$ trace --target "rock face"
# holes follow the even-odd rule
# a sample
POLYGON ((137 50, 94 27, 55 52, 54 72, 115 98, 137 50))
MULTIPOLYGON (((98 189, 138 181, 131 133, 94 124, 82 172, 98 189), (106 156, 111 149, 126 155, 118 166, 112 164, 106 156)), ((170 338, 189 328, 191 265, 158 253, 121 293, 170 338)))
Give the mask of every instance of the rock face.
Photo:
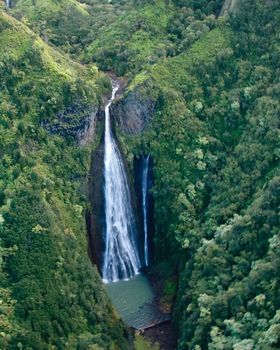
POLYGON ((116 123, 121 129, 124 133, 131 134, 138 134, 144 131, 147 127, 150 122, 155 111, 155 101, 141 94, 141 90, 136 90, 129 93, 122 99, 115 102, 112 106, 112 111, 111 113, 116 123))
POLYGON ((86 145, 89 141, 93 139, 95 131, 96 126, 96 122, 98 115, 99 111, 95 108, 94 107, 90 114, 86 117, 84 121, 83 128, 77 131, 77 139, 80 145, 82 146, 86 145))
POLYGON ((104 183, 104 140, 102 139, 100 144, 96 150, 92 153, 91 162, 90 175, 88 185, 89 198, 91 207, 86 216, 87 227, 89 244, 89 254, 93 263, 97 265, 100 273, 101 271, 103 258, 103 254, 105 247, 105 243, 103 237, 103 232, 105 225, 105 206, 103 189, 104 183))
POLYGON ((77 103, 72 105, 63 111, 57 114, 55 120, 50 122, 48 121, 41 123, 51 134, 58 134, 64 137, 71 137, 75 139, 79 145, 83 146, 89 142, 94 136, 98 114, 100 113, 97 107, 93 106, 84 106, 77 103))

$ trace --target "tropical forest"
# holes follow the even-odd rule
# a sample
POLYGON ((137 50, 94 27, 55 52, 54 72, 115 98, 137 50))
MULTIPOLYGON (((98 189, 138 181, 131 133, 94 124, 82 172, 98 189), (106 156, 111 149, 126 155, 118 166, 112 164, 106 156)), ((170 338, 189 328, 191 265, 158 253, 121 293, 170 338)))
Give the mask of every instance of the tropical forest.
POLYGON ((0 0, 0 350, 280 350, 280 5, 279 0, 0 0))

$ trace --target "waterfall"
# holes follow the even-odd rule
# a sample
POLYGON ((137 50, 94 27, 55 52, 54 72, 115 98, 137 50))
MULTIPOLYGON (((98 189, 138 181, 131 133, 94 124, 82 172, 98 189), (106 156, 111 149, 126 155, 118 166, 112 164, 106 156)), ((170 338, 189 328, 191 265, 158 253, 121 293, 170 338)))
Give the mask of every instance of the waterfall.
POLYGON ((229 14, 230 12, 234 11, 237 5, 238 0, 225 0, 221 10, 219 16, 224 16, 229 14))
POLYGON ((113 136, 110 125, 110 113, 109 109, 114 99, 118 89, 118 85, 114 85, 111 98, 105 108, 105 141, 104 170, 105 184, 104 188, 105 202, 105 219, 106 223, 105 234, 105 246, 104 259, 102 271, 104 282, 113 282, 122 279, 128 279, 138 273, 140 266, 140 261, 136 241, 136 236, 137 232, 135 219, 132 207, 132 202, 127 178, 121 155, 116 142, 113 136))
POLYGON ((148 184, 148 177, 149 167, 150 153, 148 156, 143 159, 143 165, 142 186, 142 206, 143 212, 144 232, 144 252, 145 266, 148 266, 149 261, 148 250, 148 226, 147 222, 148 220, 148 189, 149 191, 148 184))
POLYGON ((6 0, 6 7, 9 8, 10 8, 10 0, 6 0))

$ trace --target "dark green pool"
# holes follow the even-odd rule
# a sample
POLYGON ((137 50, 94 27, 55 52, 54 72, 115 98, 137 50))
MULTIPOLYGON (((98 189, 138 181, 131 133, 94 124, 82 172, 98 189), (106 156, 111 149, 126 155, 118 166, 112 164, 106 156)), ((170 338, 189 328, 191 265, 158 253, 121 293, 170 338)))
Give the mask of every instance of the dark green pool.
POLYGON ((167 316, 161 313, 153 301, 155 297, 151 284, 145 275, 140 274, 127 281, 120 281, 108 284, 106 284, 106 288, 113 304, 123 320, 128 326, 138 329, 146 328, 148 326, 162 322, 167 316))

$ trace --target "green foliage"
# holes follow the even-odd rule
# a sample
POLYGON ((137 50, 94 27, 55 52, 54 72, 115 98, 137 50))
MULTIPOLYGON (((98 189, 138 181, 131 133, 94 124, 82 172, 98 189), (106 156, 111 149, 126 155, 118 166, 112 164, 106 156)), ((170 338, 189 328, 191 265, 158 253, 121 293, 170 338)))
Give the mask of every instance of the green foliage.
POLYGON ((138 71, 142 68, 144 63, 154 63, 158 58, 166 56, 164 42, 165 30, 169 13, 164 1, 160 0, 153 4, 144 4, 135 9, 133 8, 122 16, 106 30, 100 33, 97 40, 87 48, 85 57, 89 60, 92 59, 100 64, 101 68, 107 70, 114 69, 118 75, 122 75, 128 71, 138 71))
POLYGON ((27 25, 45 41, 57 46, 67 53, 72 54, 76 56, 81 54, 84 48, 97 38, 98 34, 123 13, 124 9, 129 7, 131 1, 117 1, 95 0, 80 1, 74 0, 62 0, 58 1, 52 0, 38 0, 34 1, 28 0, 18 0, 13 2, 15 4, 10 11, 12 15, 19 19, 27 25))
POLYGON ((160 348, 156 345, 152 345, 140 335, 136 335, 135 338, 134 344, 135 350, 157 350, 160 348))
MULTIPOLYGON (((0 309, 0 344, 1 348, 5 349, 8 345, 11 338, 18 330, 19 332, 19 327, 16 323, 14 318, 15 304, 15 300, 11 296, 11 291, 7 284, 7 277, 4 271, 4 259, 16 251, 16 247, 8 249, 2 247, 2 242, 0 242, 0 277, 1 281, 0 294, 0 302, 1 300, 0 309)), ((0 233, 3 233, 2 228, 4 221, 3 217, 0 215, 0 233)))
MULTIPOLYGON (((217 0, 131 1, 19 0, 10 12, 43 38, 45 43, 23 25, 2 13, 0 17, 0 160, 0 199, 1 259, 0 274, 4 284, 0 291, 3 302, 0 321, 0 346, 8 348, 20 347, 34 349, 103 349, 127 348, 124 328, 114 317, 95 270, 85 257, 86 246, 82 210, 86 203, 80 186, 88 168, 89 148, 79 149, 71 136, 50 135, 43 126, 51 127, 65 123, 63 131, 75 128, 85 118, 83 113, 69 113, 67 121, 58 119, 58 113, 72 107, 78 100, 83 109, 90 104, 98 104, 110 85, 94 65, 86 69, 47 45, 47 41, 89 63, 96 61, 102 69, 114 71, 129 78, 128 92, 140 91, 144 98, 156 100, 156 111, 149 129, 139 137, 121 137, 130 156, 150 152, 153 158, 155 183, 152 191, 155 201, 155 225, 156 269, 163 269, 167 277, 179 274, 179 285, 171 278, 166 281, 164 292, 167 303, 177 294, 174 316, 179 328, 179 349, 239 350, 243 349, 270 350, 279 348, 279 267, 279 200, 280 196, 279 91, 279 5, 277 0, 255 0, 239 1, 235 11, 227 18, 216 18, 224 1, 217 0)), ((135 341, 135 348, 149 348, 138 336, 135 341)))
POLYGON ((70 52, 80 47, 80 43, 87 32, 90 25, 90 17, 86 6, 82 6, 78 1, 68 1, 64 0, 59 2, 51 0, 46 1, 38 0, 34 2, 27 0, 18 0, 15 7, 12 11, 14 16, 29 25, 31 29, 38 33, 45 41, 49 41, 54 44, 61 47, 66 51, 70 52))
POLYGON ((87 243, 83 211, 87 204, 82 186, 89 166, 90 147, 80 148, 72 138, 49 134, 43 126, 46 120, 54 126, 60 111, 66 111, 78 102, 85 107, 94 104, 97 108, 100 94, 108 90, 107 80, 92 67, 90 71, 76 63, 49 47, 27 28, 6 14, 0 12, 1 43, 5 43, 5 50, 1 44, 0 73, 1 77, 0 86, 0 227, 1 238, 0 255, 1 298, 0 323, 0 349, 90 349, 97 348, 102 349, 127 348, 125 328, 115 316, 101 283, 97 270, 92 265, 87 255, 87 243))
MULTIPOLYGON (((185 47, 179 55, 158 63, 137 75, 129 87, 130 92, 136 89, 156 100, 156 111, 149 129, 139 138, 126 138, 131 150, 136 156, 143 152, 151 152, 154 163, 155 184, 152 191, 155 199, 155 234, 156 258, 158 263, 167 263, 180 271, 179 285, 175 314, 180 331, 179 349, 279 349, 278 323, 279 303, 279 254, 278 250, 279 232, 279 92, 279 61, 278 39, 279 7, 276 0, 268 3, 249 1, 228 19, 218 19, 212 29, 185 47)), ((170 29, 181 44, 182 31, 178 22, 170 29)), ((186 14, 194 9, 185 9, 186 14)))
POLYGON ((138 72, 147 69, 154 64, 184 51, 192 45, 192 44, 216 25, 215 16, 200 12, 198 15, 193 9, 185 7, 178 12, 178 10, 171 1, 167 2, 162 0, 158 0, 153 2, 141 2, 135 9, 133 7, 117 20, 106 30, 100 32, 96 40, 85 51, 85 59, 97 61, 103 70, 113 70, 120 75, 126 74, 131 78, 138 72))

